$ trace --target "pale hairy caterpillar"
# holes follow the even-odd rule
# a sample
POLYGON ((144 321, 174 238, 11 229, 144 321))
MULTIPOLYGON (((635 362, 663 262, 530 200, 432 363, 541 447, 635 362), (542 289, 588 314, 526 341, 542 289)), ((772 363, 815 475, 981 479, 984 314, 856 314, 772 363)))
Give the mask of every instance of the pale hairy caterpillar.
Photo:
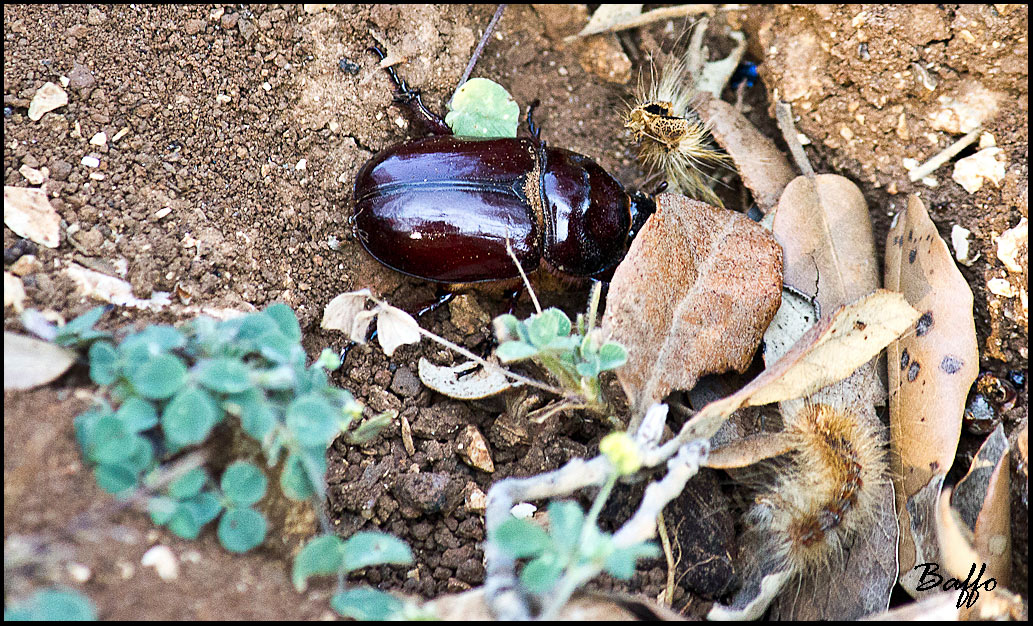
POLYGON ((847 410, 822 403, 806 402, 785 413, 785 432, 792 437, 795 453, 791 463, 779 471, 775 483, 757 497, 746 518, 751 530, 761 535, 761 544, 767 546, 759 556, 769 566, 762 569, 778 569, 801 573, 832 565, 841 557, 843 548, 854 534, 870 525, 880 489, 887 481, 887 468, 881 434, 847 410))
POLYGON ((708 617, 712 619, 753 619, 759 617, 787 583, 807 575, 834 574, 842 565, 846 550, 860 534, 873 529, 880 500, 888 482, 888 470, 881 424, 871 424, 848 409, 812 399, 783 404, 784 431, 790 438, 792 451, 788 462, 770 466, 775 479, 759 490, 744 520, 746 525, 745 554, 748 558, 743 578, 746 583, 729 607, 716 605, 708 617), (758 584, 766 577, 772 578, 761 589, 758 584))
POLYGON ((625 127, 632 131, 640 146, 640 158, 653 173, 659 173, 666 179, 669 191, 682 193, 718 206, 722 203, 709 184, 709 177, 700 168, 726 163, 728 157, 710 144, 708 127, 691 106, 696 95, 693 73, 686 59, 682 58, 665 63, 659 74, 651 67, 649 84, 644 86, 641 76, 628 111, 624 116, 625 127))

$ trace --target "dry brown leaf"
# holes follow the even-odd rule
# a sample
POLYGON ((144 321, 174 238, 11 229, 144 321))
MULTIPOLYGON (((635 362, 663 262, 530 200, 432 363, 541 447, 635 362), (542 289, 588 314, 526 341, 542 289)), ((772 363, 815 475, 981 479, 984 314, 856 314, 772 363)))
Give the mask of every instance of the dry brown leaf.
POLYGON ((138 299, 133 293, 132 285, 126 281, 110 275, 86 268, 76 263, 69 263, 63 270, 64 275, 71 279, 78 287, 82 295, 113 304, 142 309, 161 310, 172 304, 168 293, 155 291, 149 299, 138 299))
POLYGON ((413 317, 400 309, 390 306, 379 307, 379 314, 377 320, 378 340, 387 357, 391 357, 396 349, 401 345, 419 343, 421 339, 420 326, 413 317))
MULTIPOLYGON (((897 216, 887 238, 885 280, 886 287, 900 291, 921 314, 914 332, 891 345, 887 351, 891 436, 891 472, 896 485, 899 525, 902 530, 899 548, 901 583, 916 598, 917 577, 911 573, 917 562, 916 537, 932 537, 931 529, 914 528, 909 510, 921 506, 907 502, 937 476, 944 476, 954 461, 967 394, 978 373, 978 353, 972 309, 972 293, 918 197, 912 196, 905 211, 897 216)), ((925 559, 936 560, 935 544, 917 549, 925 559)))
POLYGON ((843 307, 819 321, 777 362, 733 395, 706 405, 684 427, 678 437, 685 441, 698 438, 709 438, 732 412, 743 406, 755 406, 804 397, 845 378, 876 355, 888 344, 913 325, 920 315, 897 293, 884 290, 878 290, 854 303, 843 307))
POLYGON ((343 293, 332 299, 325 307, 321 327, 325 329, 331 329, 340 330, 351 335, 355 319, 359 312, 365 310, 366 301, 371 294, 367 288, 355 291, 343 293))
POLYGON ((873 237, 868 208, 858 187, 846 178, 829 173, 810 178, 800 175, 786 186, 779 200, 772 227, 774 235, 784 249, 786 262, 784 283, 815 297, 823 312, 853 301, 879 287, 873 237))
POLYGON ((606 312, 601 325, 612 339, 628 348, 628 363, 616 373, 628 397, 638 410, 653 404, 674 389, 691 389, 701 375, 747 368, 764 331, 778 307, 781 293, 781 250, 770 234, 741 214, 724 210, 676 194, 663 194, 657 197, 657 210, 633 242, 627 256, 615 272, 607 298, 606 312))
POLYGON ((1010 480, 1008 461, 1008 444, 1002 425, 998 425, 981 447, 973 460, 969 471, 955 487, 951 499, 951 505, 960 515, 961 519, 973 532, 973 547, 987 565, 987 576, 994 577, 1003 588, 1009 586, 1011 569, 1010 480))
POLYGON ((1028 621, 1027 609, 1022 598, 1008 591, 988 570, 984 570, 985 557, 977 551, 974 545, 974 534, 958 512, 951 505, 951 489, 945 489, 941 495, 932 521, 939 539, 939 551, 943 558, 933 562, 937 569, 930 567, 925 582, 943 584, 952 577, 965 588, 956 592, 955 600, 964 620, 1000 620, 1005 619, 1028 621))
POLYGON ((41 189, 4 186, 4 223, 18 236, 29 239, 34 242, 55 249, 60 244, 60 217, 51 205, 45 191, 41 189))
POLYGON ((716 98, 708 98, 695 108, 707 125, 716 141, 731 157, 744 183, 751 191, 758 206, 763 213, 767 214, 775 207, 784 189, 797 174, 774 143, 760 132, 732 105, 716 98))
POLYGON ((27 390, 49 383, 63 374, 76 361, 76 353, 51 343, 9 332, 4 332, 4 390, 27 390))
POLYGON ((438 366, 421 357, 418 364, 419 379, 428 387, 444 395, 457 399, 470 400, 487 398, 507 391, 515 386, 497 369, 489 369, 469 361, 453 367, 438 366))
POLYGON ((767 433, 752 435, 712 450, 709 454, 705 463, 706 467, 718 469, 726 469, 746 467, 766 459, 784 454, 792 450, 795 439, 783 432, 778 433, 767 433))

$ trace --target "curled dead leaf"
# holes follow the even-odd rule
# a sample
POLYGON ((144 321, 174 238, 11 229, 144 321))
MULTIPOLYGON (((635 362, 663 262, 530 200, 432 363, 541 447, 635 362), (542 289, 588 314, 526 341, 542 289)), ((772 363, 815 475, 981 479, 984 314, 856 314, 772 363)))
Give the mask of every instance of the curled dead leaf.
POLYGON ((713 137, 732 159, 744 183, 751 191, 758 206, 763 213, 769 213, 776 205, 783 190, 796 175, 789 163, 773 142, 761 133, 732 105, 716 98, 707 98, 696 109, 707 124, 713 137))
POLYGON ((391 306, 380 306, 377 322, 378 338, 382 348, 387 356, 391 357, 396 349, 401 345, 419 343, 421 338, 420 327, 414 318, 406 312, 391 306))
MULTIPOLYGON (((900 291, 921 314, 914 331, 891 345, 887 351, 891 437, 891 472, 895 482, 901 533, 899 555, 901 572, 911 571, 917 563, 916 540, 918 536, 932 536, 931 529, 915 529, 924 522, 912 519, 910 500, 938 474, 944 474, 953 463, 960 433, 967 394, 978 373, 978 352, 972 306, 973 294, 918 196, 911 196, 906 210, 896 217, 887 238, 885 280, 886 287, 900 291)), ((901 584, 915 597, 917 578, 901 576, 901 584)), ((926 552, 923 558, 936 557, 926 552)))
POLYGON ((628 349, 628 363, 616 373, 624 389, 636 407, 644 408, 657 402, 673 389, 690 389, 701 375, 735 369, 743 372, 749 364, 764 331, 778 307, 781 293, 781 249, 769 234, 745 216, 673 194, 663 194, 657 197, 657 210, 640 232, 611 281, 602 328, 628 349))

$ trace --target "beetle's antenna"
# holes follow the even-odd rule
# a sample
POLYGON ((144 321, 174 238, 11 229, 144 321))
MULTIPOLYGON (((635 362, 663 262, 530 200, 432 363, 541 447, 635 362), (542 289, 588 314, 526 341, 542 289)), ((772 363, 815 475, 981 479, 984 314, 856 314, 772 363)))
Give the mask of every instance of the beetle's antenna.
POLYGON ((501 17, 507 5, 505 4, 499 4, 495 13, 486 28, 461 78, 456 88, 456 92, 469 78, 475 65, 485 46, 487 41, 501 17))

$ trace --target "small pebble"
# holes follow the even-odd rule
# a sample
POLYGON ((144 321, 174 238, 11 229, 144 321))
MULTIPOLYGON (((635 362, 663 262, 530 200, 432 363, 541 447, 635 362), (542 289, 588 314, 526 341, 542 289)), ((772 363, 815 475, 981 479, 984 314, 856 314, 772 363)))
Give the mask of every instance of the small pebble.
POLYGON ((93 168, 97 168, 100 164, 100 160, 98 158, 91 156, 84 156, 81 160, 81 164, 87 167, 93 168))
POLYGON ((143 556, 141 560, 142 565, 148 567, 154 567, 159 577, 165 580, 175 580, 178 576, 178 562, 173 552, 167 546, 161 545, 156 545, 148 550, 143 556))

